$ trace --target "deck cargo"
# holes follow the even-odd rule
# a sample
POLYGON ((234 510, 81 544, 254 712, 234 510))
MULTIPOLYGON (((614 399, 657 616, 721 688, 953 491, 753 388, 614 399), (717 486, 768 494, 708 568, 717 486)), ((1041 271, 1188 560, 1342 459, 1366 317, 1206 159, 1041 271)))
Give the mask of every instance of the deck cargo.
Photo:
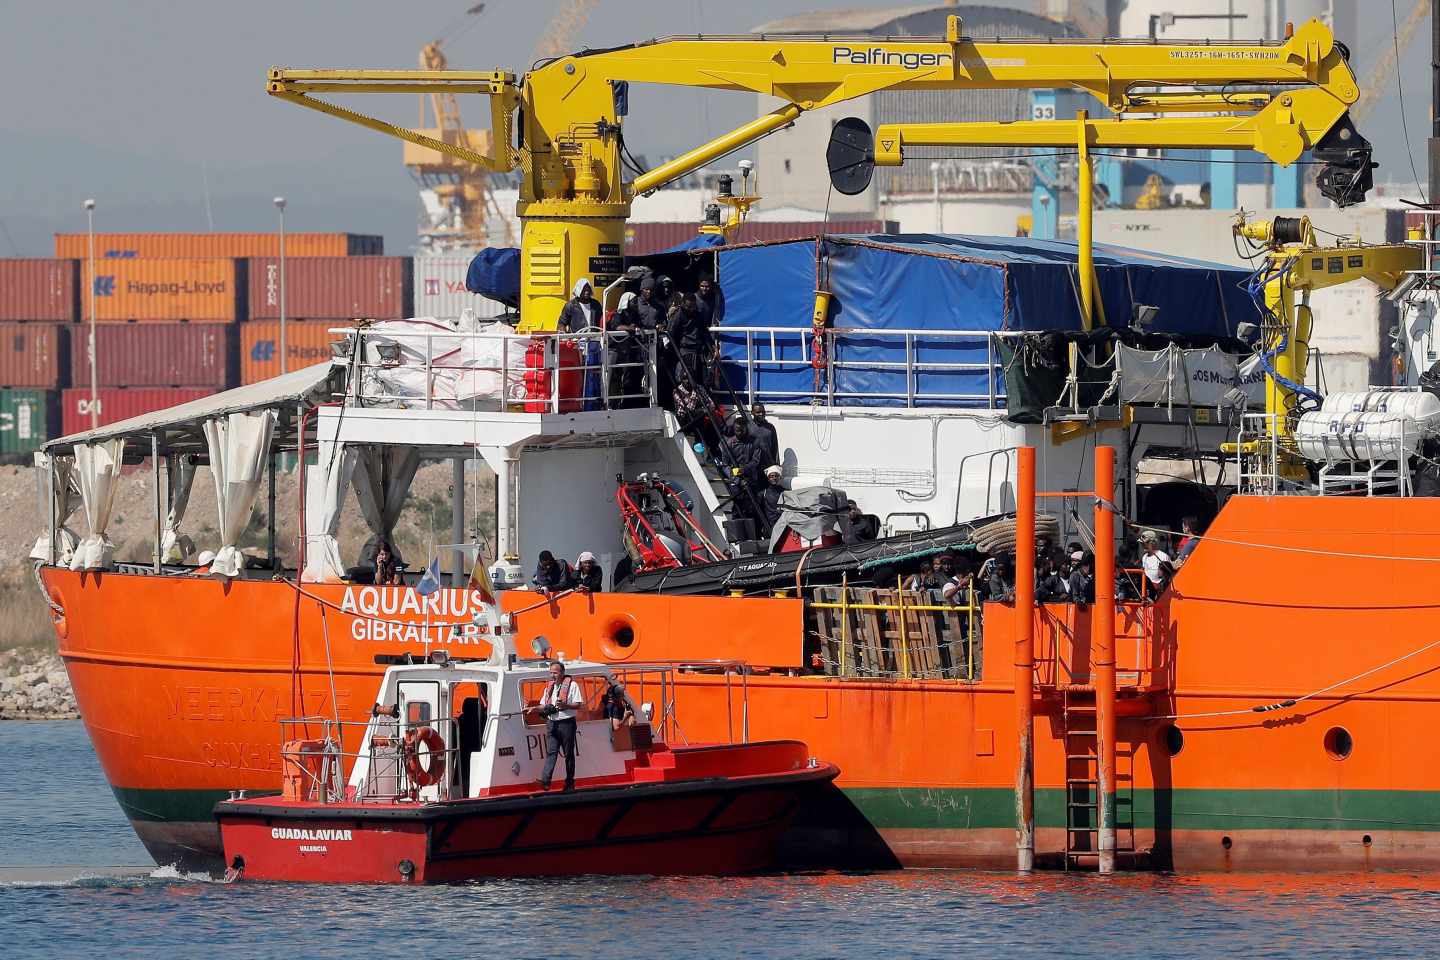
POLYGON ((65 361, 71 333, 70 327, 52 324, 16 323, 0 323, 0 386, 53 389, 63 386, 62 376, 69 368, 65 361))
POLYGON ((72 322, 78 315, 79 280, 76 261, 65 259, 33 258, 0 258, 0 321, 37 321, 72 322))
POLYGON ((46 441, 58 433, 59 423, 59 392, 54 390, 32 389, 0 389, 0 455, 10 456, 31 454, 39 450, 46 441))
MULTIPOLYGON (((735 244, 813 239, 823 234, 893 234, 898 232, 898 222, 858 218, 854 220, 811 221, 767 221, 751 220, 742 225, 730 242, 735 244)), ((640 256, 664 251, 696 238, 700 227, 700 222, 629 222, 625 232, 625 255, 640 256)))
MULTIPOLYGON (((829 326, 835 332, 831 397, 842 405, 987 406, 1004 387, 995 383, 998 339, 1029 331, 1080 331, 1074 243, 991 237, 897 235, 761 244, 716 250, 715 258, 727 305, 720 342, 732 381, 767 402, 809 402, 815 381, 810 336, 818 266, 823 266, 831 298, 829 326), (755 330, 794 329, 759 335, 755 330)), ((1256 309, 1240 285, 1248 270, 1152 253, 1096 245, 1097 293, 1109 327, 1126 330, 1137 303, 1160 308, 1149 331, 1207 343, 1233 337, 1237 323, 1258 321, 1256 309)))
MULTIPOLYGON (((240 383, 249 384, 280 375, 282 371, 280 348, 280 325, 278 320, 258 320, 239 325, 239 369, 240 383)), ((288 361, 284 369, 292 371, 328 360, 331 356, 330 344, 336 337, 329 332, 336 322, 324 320, 286 321, 286 352, 288 361)))
MULTIPOLYGON (((138 323, 97 326, 96 335, 97 383, 106 387, 204 387, 220 390, 233 385, 235 365, 234 350, 236 325, 220 323, 138 323)), ((87 338, 82 330, 77 336, 82 348, 71 353, 71 384, 89 386, 87 338)))
MULTIPOLYGON (((100 258, 166 258, 279 256, 279 232, 260 233, 101 233, 95 235, 95 257, 100 258)), ((344 233, 286 233, 285 252, 287 257, 383 255, 383 238, 379 236, 344 233)), ((89 258, 88 234, 55 234, 56 257, 89 258)))
MULTIPOLYGON (((243 314, 243 286, 244 260, 221 258, 177 258, 173 259, 118 259, 97 261, 94 268, 94 299, 97 321, 102 322, 131 322, 178 321, 209 323, 237 321, 243 314)), ((90 289, 91 264, 82 260, 81 269, 84 289, 90 289)), ((88 302, 80 319, 88 319, 88 302)))
POLYGON ((434 317, 440 319, 455 319, 466 309, 471 309, 477 317, 499 316, 506 309, 498 302, 466 290, 466 276, 474 254, 438 256, 418 256, 414 258, 414 295, 413 314, 418 317, 434 317))
MULTIPOLYGON (((407 257, 317 257, 286 260, 286 319, 393 319, 412 315, 412 260, 407 257)), ((249 260, 249 318, 253 320, 278 319, 280 312, 280 263, 276 257, 259 257, 249 260)))
MULTIPOLYGON (((97 391, 98 425, 102 426, 207 396, 215 391, 202 388, 137 388, 101 388, 97 391)), ((61 395, 61 420, 64 436, 92 429, 90 393, 88 387, 65 389, 61 395)))

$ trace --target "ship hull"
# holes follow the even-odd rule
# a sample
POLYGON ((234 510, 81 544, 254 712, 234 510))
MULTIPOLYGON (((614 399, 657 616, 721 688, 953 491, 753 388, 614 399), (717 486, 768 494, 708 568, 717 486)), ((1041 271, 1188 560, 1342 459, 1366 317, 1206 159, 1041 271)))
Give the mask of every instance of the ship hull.
MULTIPOLYGON (((1122 842, 1145 854, 1135 862, 1176 869, 1432 869, 1440 866, 1440 749, 1427 734, 1440 716, 1440 648, 1429 649, 1440 623, 1434 563, 1403 558, 1440 558, 1440 500, 1231 499, 1160 605, 1147 651, 1158 692, 1132 692, 1119 726, 1121 792, 1129 814, 1122 842), (1298 698, 1296 706, 1258 713, 1254 707, 1298 698), (1342 757, 1333 749, 1337 729, 1350 742, 1342 757)), ((301 713, 361 720, 368 712, 381 670, 374 655, 424 651, 423 616, 413 633, 374 623, 381 617, 417 619, 393 595, 382 596, 373 615, 356 609, 355 587, 308 586, 328 607, 280 582, 191 580, 45 569, 43 577, 64 614, 56 628, 84 721, 118 800, 157 861, 215 866, 221 845, 209 811, 232 790, 278 790, 278 717, 301 713)), ((875 680, 773 674, 748 677, 748 717, 733 678, 682 673, 676 696, 686 735, 721 742, 745 729, 754 739, 798 739, 842 769, 840 780, 801 809, 783 843, 790 865, 1011 867, 1015 863, 1013 609, 993 604, 986 608, 983 671, 978 682, 875 680)), ((800 601, 610 595, 566 600, 522 618, 521 632, 543 633, 570 656, 600 653, 610 659, 678 659, 760 652, 750 662, 799 662, 800 601), (619 616, 634 628, 631 647, 606 646, 619 616)), ((1057 703, 1038 693, 1035 742, 1037 852, 1042 863, 1064 849, 1064 749, 1057 703)), ((1042 624, 1069 618, 1074 636, 1088 636, 1088 614, 1071 609, 1042 612, 1042 624)), ((444 617, 465 619, 462 591, 449 591, 444 617)), ((454 655, 486 649, 446 644, 454 655)), ((506 594, 512 608, 526 596, 506 594)))

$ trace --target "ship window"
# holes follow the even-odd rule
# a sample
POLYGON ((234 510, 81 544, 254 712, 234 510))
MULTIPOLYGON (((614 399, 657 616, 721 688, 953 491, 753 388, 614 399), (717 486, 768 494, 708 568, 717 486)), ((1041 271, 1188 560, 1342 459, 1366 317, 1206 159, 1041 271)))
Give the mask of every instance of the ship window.
POLYGON ((1326 752, 1333 760, 1344 760, 1350 755, 1353 749, 1353 737, 1347 730, 1341 727, 1332 727, 1326 733, 1323 741, 1326 752))
POLYGON ((1177 755, 1182 751, 1184 744, 1184 737, 1182 731, 1177 727, 1173 725, 1169 725, 1165 729, 1163 737, 1163 741, 1169 756, 1173 757, 1177 755))

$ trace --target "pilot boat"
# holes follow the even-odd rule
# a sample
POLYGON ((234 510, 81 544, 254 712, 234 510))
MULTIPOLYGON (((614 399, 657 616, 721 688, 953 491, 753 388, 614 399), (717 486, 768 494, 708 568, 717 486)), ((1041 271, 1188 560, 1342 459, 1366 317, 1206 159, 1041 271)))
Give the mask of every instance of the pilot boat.
POLYGON ((553 661, 543 638, 534 642, 536 657, 521 659, 509 634, 501 634, 486 660, 456 660, 437 650, 425 661, 394 663, 385 671, 371 719, 362 725, 333 718, 302 717, 282 721, 283 789, 279 796, 235 796, 215 806, 230 879, 348 883, 445 883, 492 877, 601 874, 730 875, 762 871, 775 865, 780 838, 808 791, 825 788, 839 773, 837 766, 811 758, 805 744, 794 740, 748 742, 743 665, 733 662, 610 666, 576 660, 565 667, 585 698, 578 710, 575 789, 542 790, 538 782, 546 755, 546 720, 539 707, 553 661), (740 690, 738 742, 673 746, 666 741, 681 733, 673 706, 674 674, 680 670, 726 674, 728 688, 740 690), (607 692, 618 698, 627 720, 614 723, 602 710, 607 692), (360 734, 353 750, 346 747, 352 733, 360 734))

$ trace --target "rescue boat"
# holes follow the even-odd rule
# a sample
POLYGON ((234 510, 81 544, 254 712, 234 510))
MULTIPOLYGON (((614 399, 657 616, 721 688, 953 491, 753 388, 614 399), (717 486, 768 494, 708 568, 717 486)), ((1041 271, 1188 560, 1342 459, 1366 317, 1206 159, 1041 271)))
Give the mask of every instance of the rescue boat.
MULTIPOLYGON (((673 665, 611 667, 578 661, 566 665, 585 702, 577 711, 578 746, 573 790, 536 790, 545 757, 545 719, 538 705, 552 661, 518 658, 507 634, 484 661, 456 660, 439 651, 428 662, 392 666, 385 672, 371 719, 362 725, 331 718, 299 718, 282 721, 283 790, 279 796, 227 799, 214 808, 231 878, 342 883, 441 883, 489 877, 592 874, 725 875, 763 871, 776 865, 781 837, 806 795, 834 780, 839 769, 812 757, 797 740, 672 746, 656 735, 676 733, 673 665), (608 695, 624 706, 623 721, 609 719, 600 705, 608 695), (363 725, 363 733, 352 752, 350 732, 363 725), (625 684, 651 699, 630 700, 625 684)), ((734 664, 707 664, 690 669, 730 670, 734 664)))

